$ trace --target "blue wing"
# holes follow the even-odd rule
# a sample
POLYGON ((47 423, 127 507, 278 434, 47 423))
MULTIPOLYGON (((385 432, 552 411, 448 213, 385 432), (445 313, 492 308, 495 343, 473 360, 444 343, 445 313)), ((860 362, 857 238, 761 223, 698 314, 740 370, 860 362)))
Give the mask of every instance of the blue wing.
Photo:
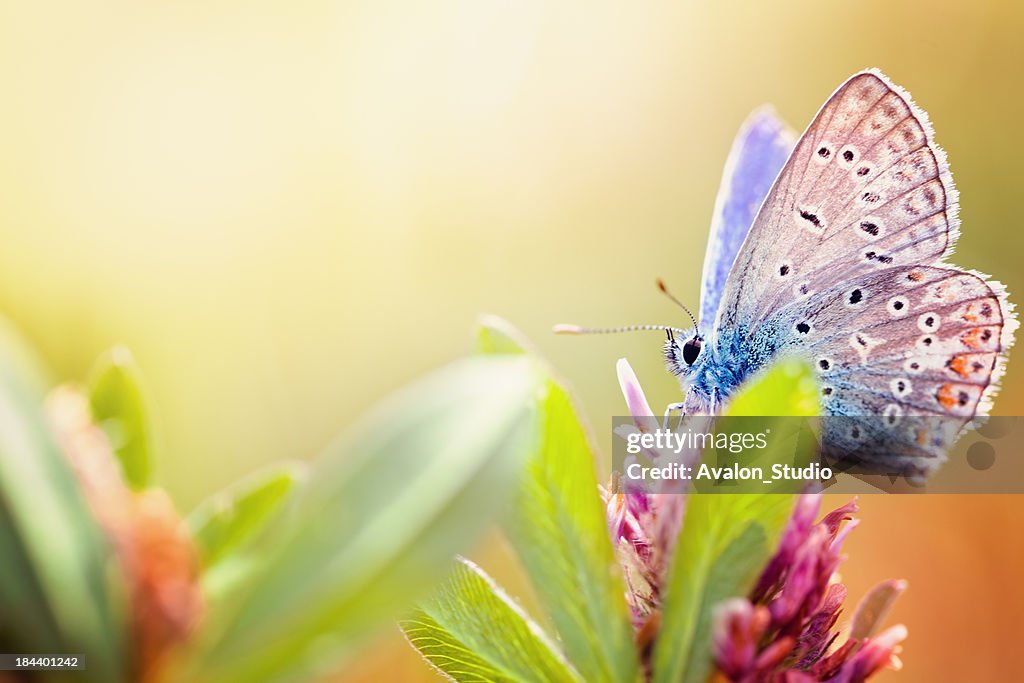
POLYGON ((736 256, 764 199, 792 150, 796 139, 794 132, 779 119, 771 108, 766 106, 754 111, 744 123, 735 139, 725 167, 716 202, 704 264, 701 299, 700 318, 702 327, 710 328, 715 319, 726 281, 736 256))

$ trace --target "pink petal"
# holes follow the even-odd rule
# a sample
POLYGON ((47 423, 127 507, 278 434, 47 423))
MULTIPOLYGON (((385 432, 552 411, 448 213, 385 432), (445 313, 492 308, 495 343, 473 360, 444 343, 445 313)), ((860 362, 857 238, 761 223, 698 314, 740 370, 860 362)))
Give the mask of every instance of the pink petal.
POLYGON ((637 428, 643 432, 654 432, 659 426, 653 415, 642 388, 634 372, 626 359, 622 358, 617 361, 616 368, 619 382, 629 411, 637 428))

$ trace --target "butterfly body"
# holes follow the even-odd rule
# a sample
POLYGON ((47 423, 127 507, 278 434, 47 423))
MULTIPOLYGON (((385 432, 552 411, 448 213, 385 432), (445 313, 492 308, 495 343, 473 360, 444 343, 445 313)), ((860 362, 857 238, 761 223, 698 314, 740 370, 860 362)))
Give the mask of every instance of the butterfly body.
POLYGON ((935 145, 927 117, 904 92, 875 70, 854 75, 833 94, 798 141, 769 111, 758 111, 737 138, 723 180, 704 269, 700 332, 671 336, 664 349, 668 367, 683 383, 686 413, 715 413, 751 375, 785 355, 801 357, 819 373, 824 415, 884 418, 887 422, 852 426, 838 422, 826 429, 826 440, 836 449, 856 450, 865 444, 884 445, 886 452, 869 456, 927 473, 942 459, 953 435, 971 417, 986 414, 1017 322, 1001 286, 982 275, 946 263, 959 231, 957 196, 943 152, 935 145), (922 427, 909 418, 936 419, 922 427), (897 430, 882 435, 882 425, 897 430))
MULTIPOLYGON (((756 339, 748 337, 744 329, 738 328, 715 335, 711 340, 701 340, 701 352, 692 364, 687 364, 683 358, 679 342, 675 340, 666 341, 665 354, 668 369, 678 376, 685 391, 685 413, 690 414, 707 414, 716 412, 716 408, 729 398, 746 380, 771 361, 778 353, 777 343, 767 328, 756 339)), ((697 335, 695 329, 689 339, 695 339, 697 335)))

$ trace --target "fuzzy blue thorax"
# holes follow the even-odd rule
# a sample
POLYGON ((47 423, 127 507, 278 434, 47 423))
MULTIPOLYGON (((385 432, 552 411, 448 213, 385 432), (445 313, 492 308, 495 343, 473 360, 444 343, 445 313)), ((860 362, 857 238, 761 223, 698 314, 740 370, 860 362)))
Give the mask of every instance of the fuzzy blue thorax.
POLYGON ((776 357, 779 347, 776 335, 760 331, 750 336, 745 327, 721 334, 713 334, 711 339, 705 340, 694 331, 683 337, 674 336, 666 341, 664 352, 666 363, 670 372, 678 377, 685 394, 684 409, 687 414, 710 414, 718 411, 722 403, 728 400, 741 384, 776 357))

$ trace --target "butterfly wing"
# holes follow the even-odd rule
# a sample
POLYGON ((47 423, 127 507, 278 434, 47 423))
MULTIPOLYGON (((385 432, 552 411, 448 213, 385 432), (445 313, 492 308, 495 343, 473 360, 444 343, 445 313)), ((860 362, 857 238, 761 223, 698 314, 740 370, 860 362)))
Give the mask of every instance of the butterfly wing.
POLYGON ((792 350, 808 359, 820 375, 823 408, 828 416, 874 416, 866 419, 838 419, 825 423, 826 442, 843 455, 852 453, 870 467, 872 460, 880 460, 899 473, 925 475, 940 463, 966 421, 989 410, 991 392, 986 392, 1001 372, 1010 313, 1000 286, 977 274, 946 266, 912 266, 879 269, 818 291, 767 323, 781 342, 779 354, 792 350), (884 452, 876 447, 884 442, 884 452))
MULTIPOLYGON (((833 415, 944 416, 958 427, 973 415, 985 413, 1017 322, 1000 286, 982 276, 943 264, 958 231, 956 195, 945 157, 933 141, 926 115, 881 74, 871 71, 854 75, 833 94, 804 133, 769 193, 733 265, 716 321, 714 336, 743 341, 743 354, 756 365, 787 351, 803 355, 823 372, 826 411, 833 415)), ((937 454, 941 449, 929 442, 922 451, 937 454)))
POLYGON ((823 285, 888 266, 929 264, 940 259, 957 234, 956 196, 943 153, 932 143, 924 113, 878 73, 866 71, 851 78, 832 95, 801 138, 762 206, 732 269, 716 326, 751 328, 779 308, 823 285))
POLYGON ((741 128, 734 141, 724 169, 714 211, 703 271, 700 316, 701 324, 708 327, 713 323, 731 267, 760 207, 789 155, 795 142, 795 133, 779 119, 769 107, 762 107, 750 115, 741 128))

